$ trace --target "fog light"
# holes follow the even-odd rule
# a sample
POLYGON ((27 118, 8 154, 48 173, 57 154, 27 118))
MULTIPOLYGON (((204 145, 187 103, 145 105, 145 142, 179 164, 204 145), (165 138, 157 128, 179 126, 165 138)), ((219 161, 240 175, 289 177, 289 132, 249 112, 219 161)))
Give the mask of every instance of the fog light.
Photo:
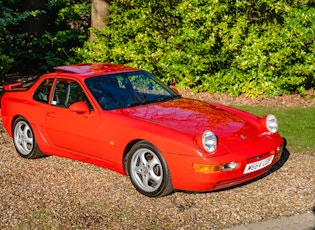
POLYGON ((283 151, 283 145, 279 146, 278 145, 276 152, 277 150, 277 154, 278 153, 283 151))
POLYGON ((275 161, 278 161, 281 157, 284 147, 284 145, 280 145, 282 146, 278 146, 276 150, 275 159, 275 161))
POLYGON ((236 162, 229 162, 231 163, 223 164, 222 167, 222 171, 226 171, 235 169, 238 165, 238 163, 236 162))

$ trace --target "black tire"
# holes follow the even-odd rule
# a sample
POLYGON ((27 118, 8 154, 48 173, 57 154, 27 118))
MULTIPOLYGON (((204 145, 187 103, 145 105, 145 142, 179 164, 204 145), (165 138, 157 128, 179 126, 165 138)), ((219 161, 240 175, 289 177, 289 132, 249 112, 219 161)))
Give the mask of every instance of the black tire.
POLYGON ((13 139, 14 145, 17 151, 21 157, 29 159, 33 159, 42 157, 46 156, 46 155, 42 153, 38 147, 33 131, 31 127, 27 121, 23 118, 19 117, 14 121, 13 126, 13 139))
POLYGON ((157 148, 151 144, 145 141, 140 141, 133 146, 129 152, 127 156, 127 167, 129 176, 132 183, 137 190, 142 194, 149 197, 161 197, 170 194, 173 190, 171 177, 166 163, 164 159, 157 148))

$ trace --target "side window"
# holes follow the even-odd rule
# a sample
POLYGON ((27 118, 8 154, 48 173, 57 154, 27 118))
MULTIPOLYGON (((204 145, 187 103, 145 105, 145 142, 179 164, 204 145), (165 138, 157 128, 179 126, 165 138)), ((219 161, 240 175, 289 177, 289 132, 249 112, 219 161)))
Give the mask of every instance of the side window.
POLYGON ((52 104, 58 106, 68 108, 72 103, 80 101, 84 101, 88 105, 91 110, 93 108, 92 107, 89 101, 81 87, 76 81, 67 79, 57 79, 57 80, 53 97, 52 104))
POLYGON ((34 100, 48 104, 50 94, 52 85, 54 80, 53 78, 48 78, 50 79, 45 79, 40 85, 35 92, 33 96, 33 98, 34 100))

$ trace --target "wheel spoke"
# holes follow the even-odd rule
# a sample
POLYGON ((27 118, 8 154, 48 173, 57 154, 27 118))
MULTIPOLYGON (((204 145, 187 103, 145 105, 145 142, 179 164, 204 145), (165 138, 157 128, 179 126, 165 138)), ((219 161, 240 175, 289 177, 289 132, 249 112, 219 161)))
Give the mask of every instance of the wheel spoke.
POLYGON ((23 131, 21 125, 19 125, 17 129, 17 135, 21 136, 22 134, 23 136, 23 131))
POLYGON ((26 136, 25 141, 27 144, 33 145, 33 138, 31 137, 27 137, 26 136))
POLYGON ((153 159, 147 162, 147 166, 151 169, 153 169, 156 165, 160 165, 160 162, 156 156, 154 156, 153 159))
POLYGON ((162 175, 157 175, 154 171, 154 169, 151 169, 149 175, 150 178, 157 184, 159 184, 160 183, 162 179, 162 175))
POLYGON ((15 137, 17 140, 17 141, 21 143, 22 141, 23 132, 21 128, 21 126, 19 126, 16 131, 15 137))
POLYGON ((138 166, 134 166, 136 167, 134 168, 136 173, 139 174, 141 174, 142 170, 142 167, 138 166))
POLYGON ((144 166, 148 164, 148 162, 146 158, 146 152, 144 151, 142 151, 139 157, 140 163, 141 164, 144 166))
POLYGON ((20 144, 22 143, 22 139, 20 134, 16 134, 15 137, 17 143, 20 144))
POLYGON ((29 151, 29 150, 27 142, 25 142, 25 141, 21 143, 21 145, 24 150, 25 151, 29 151))
POLYGON ((149 179, 150 179, 148 175, 149 174, 142 174, 142 182, 144 186, 148 189, 152 186, 149 185, 149 179))
POLYGON ((24 126, 24 129, 22 131, 25 136, 28 136, 29 128, 28 126, 24 126))
POLYGON ((17 131, 15 137, 16 137, 16 141, 18 146, 17 147, 22 150, 24 149, 23 142, 23 134, 22 125, 20 125, 17 127, 17 131))
POLYGON ((156 185, 160 183, 162 179, 162 175, 160 175, 162 172, 160 166, 160 162, 156 156, 154 156, 152 160, 148 162, 149 175, 150 179, 154 181, 156 185), (158 169, 158 172, 155 171, 155 169, 158 169))

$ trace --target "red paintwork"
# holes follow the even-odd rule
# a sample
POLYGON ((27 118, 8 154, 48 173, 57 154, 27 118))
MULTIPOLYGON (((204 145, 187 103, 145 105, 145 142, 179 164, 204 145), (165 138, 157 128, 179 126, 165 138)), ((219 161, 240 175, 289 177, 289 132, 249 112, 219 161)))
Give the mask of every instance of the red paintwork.
POLYGON ((12 136, 12 123, 17 116, 21 116, 28 120, 34 132, 38 145, 42 152, 51 155, 57 155, 91 163, 125 174, 123 162, 124 156, 135 142, 142 140, 146 140, 158 148, 166 161, 169 168, 174 189, 201 191, 215 190, 250 180, 262 174, 278 161, 282 151, 276 152, 277 147, 283 144, 283 140, 278 133, 274 134, 268 133, 265 127, 260 123, 261 119, 253 115, 222 105, 183 98, 169 101, 123 109, 106 111, 102 110, 85 86, 84 79, 93 76, 117 72, 136 71, 132 68, 118 65, 106 65, 102 64, 92 65, 83 64, 63 67, 56 67, 57 72, 43 75, 28 91, 10 91, 5 93, 2 98, 2 122, 9 135, 12 136), (41 103, 33 100, 32 95, 42 81, 47 78, 68 78, 78 81, 88 97, 94 109, 87 112, 87 108, 81 103, 76 103, 68 109, 61 108, 41 103), (232 162, 239 162, 239 167, 235 170, 208 174, 196 173, 193 168, 193 164, 218 164, 232 162), (211 155, 205 152, 201 146, 201 134, 208 129, 212 131, 218 136, 218 147, 215 153, 211 155), (272 164, 261 170, 244 175, 243 172, 246 164, 258 160, 254 158, 263 155, 260 160, 275 154, 272 164))

